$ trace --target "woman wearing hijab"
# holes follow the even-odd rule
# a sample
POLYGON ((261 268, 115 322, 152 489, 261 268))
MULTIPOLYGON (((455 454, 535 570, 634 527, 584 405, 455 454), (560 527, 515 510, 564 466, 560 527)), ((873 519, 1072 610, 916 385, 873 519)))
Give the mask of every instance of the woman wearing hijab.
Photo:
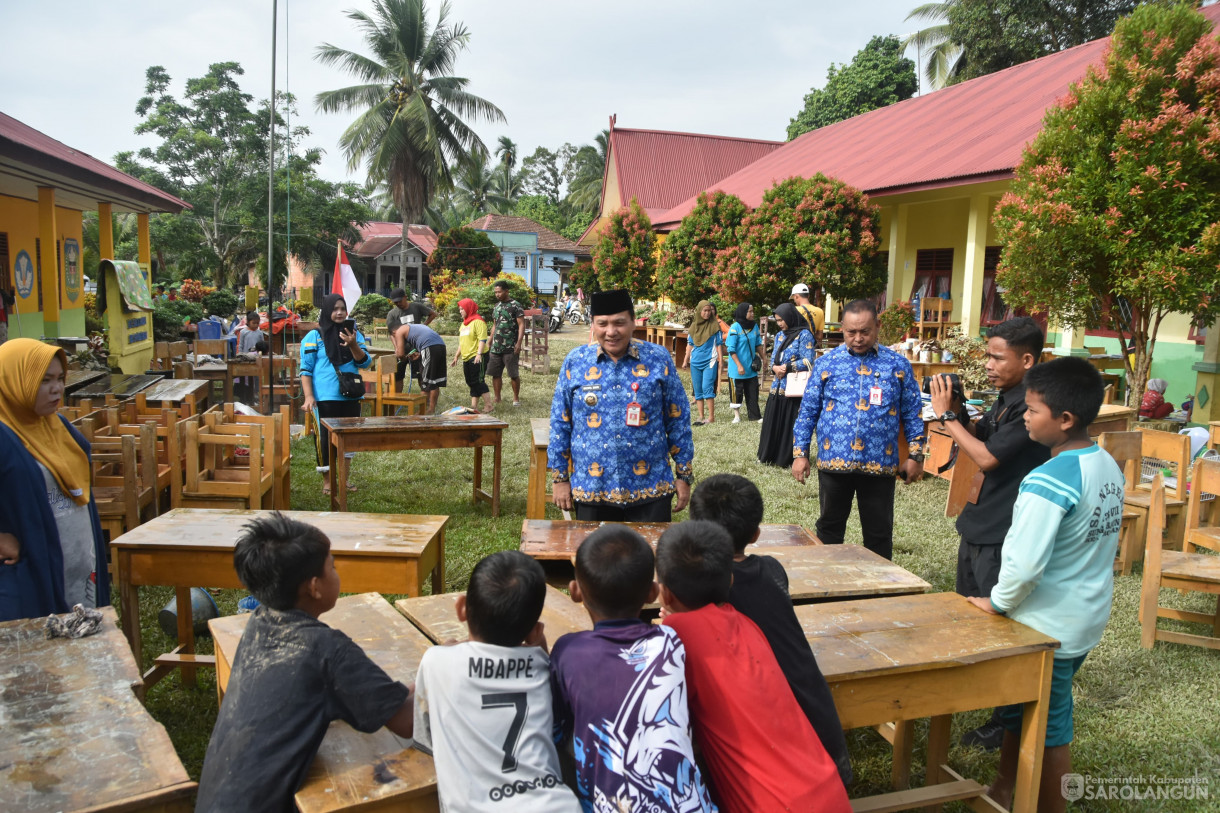
POLYGON ((793 463, 793 428, 803 400, 798 397, 788 397, 785 393, 786 377, 789 373, 812 372, 814 360, 814 336, 807 328, 802 327, 803 323, 794 305, 786 302, 775 309, 774 314, 780 332, 776 334, 771 360, 772 368, 775 375, 766 404, 758 451, 759 462, 788 469, 793 463))
MULTIPOLYGON (((301 382, 304 395, 303 411, 313 414, 317 430, 315 434, 318 472, 328 472, 330 459, 329 432, 321 425, 321 419, 336 417, 360 417, 362 395, 343 395, 339 372, 357 375, 372 364, 365 337, 357 330, 344 330, 343 325, 348 316, 347 305, 342 295, 331 294, 324 297, 320 310, 319 327, 307 334, 301 344, 301 382)), ((323 494, 329 494, 329 481, 323 478, 323 494)), ((356 491, 355 486, 349 483, 348 491, 356 491)))
POLYGON ((714 403, 720 359, 720 348, 724 343, 714 307, 708 300, 701 300, 695 310, 695 318, 688 330, 688 343, 686 360, 690 367, 693 393, 698 408, 699 418, 693 423, 697 426, 714 423, 714 403), (705 421, 705 404, 707 412, 705 421))
POLYGON ((471 399, 471 409, 477 410, 480 395, 484 402, 483 412, 489 413, 493 410, 488 387, 484 379, 486 354, 488 349, 489 333, 486 323, 478 312, 477 304, 468 298, 460 300, 458 304, 464 323, 459 331, 459 347, 450 366, 455 366, 460 359, 463 364, 464 377, 469 388, 471 399))
POLYGON ((738 305, 734 314, 734 322, 725 341, 725 350, 729 360, 728 371, 730 394, 730 406, 734 413, 732 424, 740 423, 740 409, 743 403, 747 406, 748 421, 762 421, 758 404, 758 373, 752 366, 756 359, 760 341, 760 331, 755 320, 753 306, 746 301, 738 305))
POLYGON ((1167 389, 1168 382, 1163 379, 1156 378, 1148 380, 1145 392, 1142 397, 1139 412, 1140 418, 1160 419, 1165 417, 1173 412, 1173 404, 1165 401, 1164 394, 1167 389))
POLYGON ((67 355, 61 349, 30 339, 18 338, 0 345, 0 487, 4 496, 0 501, 0 622, 67 612, 76 604, 91 607, 110 605, 106 551, 91 487, 91 472, 88 442, 57 413, 63 397, 67 355))

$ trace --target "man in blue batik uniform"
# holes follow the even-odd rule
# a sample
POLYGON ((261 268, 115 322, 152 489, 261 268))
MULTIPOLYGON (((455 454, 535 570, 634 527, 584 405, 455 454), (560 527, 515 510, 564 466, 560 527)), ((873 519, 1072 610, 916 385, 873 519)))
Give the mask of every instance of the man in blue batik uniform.
POLYGON ((563 510, 575 510, 576 520, 622 522, 668 522, 689 503, 693 453, 688 397, 668 351, 658 345, 633 340, 634 306, 626 290, 616 290, 592 295, 592 332, 597 343, 576 348, 567 355, 560 371, 551 408, 548 467, 552 474, 554 502, 563 510))
POLYGON ((894 478, 900 476, 908 483, 919 479, 923 471, 924 425, 921 418, 922 400, 909 360, 878 343, 878 321, 876 305, 868 300, 854 300, 845 307, 842 323, 844 343, 817 359, 794 428, 793 476, 802 484, 810 468, 811 446, 816 441, 820 513, 815 533, 824 544, 842 544, 853 497, 858 503, 865 547, 887 559, 892 558, 894 478), (908 460, 899 468, 900 425, 909 446, 908 460))

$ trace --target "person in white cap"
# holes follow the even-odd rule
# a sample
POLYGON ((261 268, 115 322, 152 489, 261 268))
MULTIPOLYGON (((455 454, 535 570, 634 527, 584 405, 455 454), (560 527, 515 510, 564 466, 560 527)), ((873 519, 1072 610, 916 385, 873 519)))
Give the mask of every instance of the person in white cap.
POLYGON ((822 347, 825 318, 823 309, 817 307, 811 303, 809 287, 803 283, 797 283, 791 290, 790 297, 807 328, 815 338, 815 346, 822 347))

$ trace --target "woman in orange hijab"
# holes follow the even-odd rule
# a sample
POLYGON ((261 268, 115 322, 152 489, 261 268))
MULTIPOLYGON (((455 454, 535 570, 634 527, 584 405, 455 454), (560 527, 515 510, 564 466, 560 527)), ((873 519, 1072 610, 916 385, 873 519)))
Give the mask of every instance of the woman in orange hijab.
POLYGON ((67 612, 76 604, 92 607, 110 604, 105 547, 91 488, 91 472, 88 443, 56 412, 63 399, 67 357, 61 349, 30 339, 12 339, 0 346, 0 495, 0 621, 67 612))

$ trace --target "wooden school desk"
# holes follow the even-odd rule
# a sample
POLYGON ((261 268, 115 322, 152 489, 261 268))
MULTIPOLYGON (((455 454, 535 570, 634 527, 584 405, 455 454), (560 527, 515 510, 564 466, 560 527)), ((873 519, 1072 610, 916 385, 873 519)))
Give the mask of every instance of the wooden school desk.
POLYGON ((547 466, 547 451, 549 443, 549 418, 532 418, 531 423, 532 445, 528 474, 526 519, 544 520, 548 494, 549 476, 547 466))
MULTIPOLYGON (((543 561, 549 560, 570 562, 577 549, 587 536, 600 527, 603 523, 592 521, 527 519, 523 522, 520 550, 533 558, 543 561)), ((761 535, 754 547, 808 546, 821 544, 815 536, 799 525, 761 525, 761 535)), ((639 533, 654 547, 659 537, 671 523, 622 523, 639 533)))
POLYGON ((896 564, 859 545, 841 544, 798 547, 779 547, 756 550, 747 547, 747 553, 765 554, 779 560, 788 575, 790 597, 794 603, 878 596, 924 593, 932 588, 930 584, 896 564))
MULTIPOLYGON (((397 600, 394 606, 427 637, 437 643, 468 640, 468 632, 465 623, 458 621, 455 608, 456 598, 464 593, 452 593, 397 600)), ((544 606, 540 619, 544 623, 546 639, 550 645, 564 633, 592 630, 592 623, 584 607, 572 601, 568 595, 548 585, 544 606)))
POLYGON ((165 379, 142 391, 146 402, 162 408, 179 407, 185 402, 192 405, 192 414, 198 414, 207 409, 211 386, 211 382, 197 379, 165 379))
POLYGON ((329 476, 332 510, 347 511, 347 480, 349 464, 345 456, 347 452, 458 448, 474 448, 473 497, 475 502, 482 500, 491 502, 491 516, 499 517, 502 444, 502 432, 509 426, 506 422, 488 415, 480 415, 326 418, 321 419, 321 424, 330 432, 331 462, 329 476), (492 490, 490 494, 482 490, 483 446, 493 446, 492 490))
POLYGON ((1026 702, 1013 807, 1014 813, 1034 813, 1041 770, 1053 658, 1058 642, 1004 616, 986 614, 955 593, 936 593, 806 605, 794 609, 830 687, 844 729, 877 726, 894 745, 894 781, 897 788, 907 787, 914 720, 930 716, 926 787, 852 800, 855 810, 901 810, 982 796, 986 787, 960 776, 947 765, 952 713, 1026 702))
MULTIPOLYGON (((175 668, 182 667, 184 685, 194 685, 194 666, 214 666, 213 657, 194 655, 193 617, 189 597, 190 587, 238 588, 242 586, 233 567, 233 548, 243 526, 253 518, 271 512, 239 509, 174 509, 120 536, 111 543, 120 603, 123 609, 123 626, 138 664, 142 662, 138 586, 165 585, 175 586, 178 609, 178 648, 156 659, 156 665, 145 676, 145 683, 150 686, 175 668)), ((433 591, 443 590, 444 531, 448 516, 284 511, 287 516, 319 527, 329 538, 344 592, 371 591, 419 595, 429 576, 433 591)))
MULTIPOLYGON (((438 811, 435 771, 431 757, 408 747, 410 741, 401 739, 385 728, 369 734, 357 731, 341 720, 332 723, 295 799, 299 811, 314 813, 344 809, 405 811, 409 813, 438 811)), ((320 620, 350 636, 389 676, 408 685, 413 684, 420 660, 432 643, 375 592, 341 597, 332 610, 320 616, 320 620)), ((229 683, 231 669, 241 636, 250 617, 247 613, 208 621, 216 643, 218 693, 223 694, 229 683)))
POLYGON ((149 715, 132 690, 140 684, 139 668, 117 623, 115 609, 106 607, 101 632, 81 639, 45 638, 43 618, 0 623, 0 716, 5 734, 0 740, 0 811, 74 811, 191 811, 196 784, 190 781, 163 726, 149 715))

